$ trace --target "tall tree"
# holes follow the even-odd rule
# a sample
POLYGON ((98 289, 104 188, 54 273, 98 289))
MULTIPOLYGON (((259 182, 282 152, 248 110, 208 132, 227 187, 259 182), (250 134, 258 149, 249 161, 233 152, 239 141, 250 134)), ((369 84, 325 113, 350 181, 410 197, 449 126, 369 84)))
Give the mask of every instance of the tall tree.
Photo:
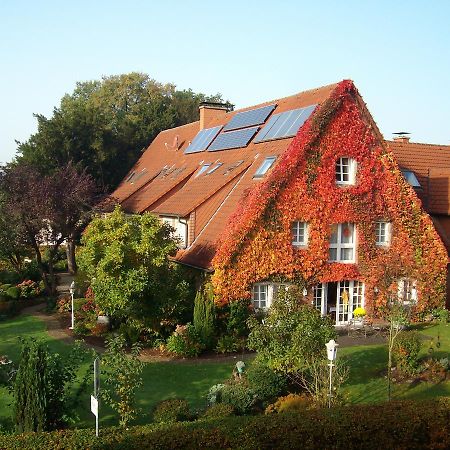
POLYGON ((65 240, 69 242, 74 239, 84 225, 92 206, 96 201, 95 184, 90 176, 83 172, 79 173, 72 164, 68 163, 49 176, 41 176, 35 167, 25 164, 19 164, 5 167, 0 174, 0 190, 5 196, 4 210, 16 225, 17 235, 23 237, 23 245, 29 246, 33 249, 47 292, 51 294, 56 294, 56 281, 54 276, 53 267, 58 249, 65 240), (48 271, 42 260, 41 245, 47 246, 49 250, 48 271))
POLYGON ((204 100, 221 101, 220 93, 210 97, 187 90, 180 91, 172 84, 162 84, 141 73, 131 73, 117 76, 104 77, 101 81, 94 81, 78 83, 73 93, 63 97, 59 106, 54 109, 52 117, 48 118, 42 115, 36 115, 38 123, 38 132, 30 137, 28 141, 18 144, 19 161, 27 162, 39 168, 42 173, 49 173, 70 161, 86 169, 99 185, 108 190, 115 188, 138 158, 141 152, 156 136, 162 130, 184 124, 198 119, 198 104, 204 100))

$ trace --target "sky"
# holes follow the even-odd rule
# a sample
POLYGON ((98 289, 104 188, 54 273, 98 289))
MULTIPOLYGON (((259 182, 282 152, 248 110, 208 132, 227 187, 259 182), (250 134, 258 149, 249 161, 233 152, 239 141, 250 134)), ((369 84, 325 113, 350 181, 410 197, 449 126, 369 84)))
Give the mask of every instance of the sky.
POLYGON ((37 129, 35 112, 50 117, 65 93, 71 93, 77 81, 97 80, 104 76, 136 71, 146 73, 161 83, 174 83, 178 88, 211 94, 219 93, 238 108, 249 106, 346 79, 354 81, 385 138, 392 138, 392 132, 404 131, 411 132, 411 141, 450 145, 450 0, 369 1, 233 0, 219 1, 160 0, 92 1, 0 0, 0 163, 12 161, 17 147, 15 141, 26 141, 37 129))

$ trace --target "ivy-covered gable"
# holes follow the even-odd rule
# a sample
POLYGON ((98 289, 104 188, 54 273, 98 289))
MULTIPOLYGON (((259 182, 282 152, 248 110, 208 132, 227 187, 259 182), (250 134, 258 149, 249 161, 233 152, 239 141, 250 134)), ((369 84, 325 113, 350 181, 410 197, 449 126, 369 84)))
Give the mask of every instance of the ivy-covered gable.
MULTIPOLYGON (((419 294, 418 310, 443 305, 445 296, 447 253, 429 217, 424 211, 414 191, 404 180, 392 155, 386 148, 382 139, 352 82, 345 81, 340 83, 329 99, 320 105, 301 129, 266 180, 250 191, 230 220, 221 240, 213 262, 215 273, 213 279, 218 300, 224 302, 250 297, 253 283, 268 280, 292 280, 306 287, 325 282, 348 280, 359 280, 365 283, 365 304, 368 311, 374 313, 392 296, 398 279, 407 277, 416 280, 419 294), (354 262, 330 262, 330 239, 338 224, 355 224, 354 262), (292 230, 295 222, 307 224, 307 244, 303 246, 293 245, 292 230), (389 224, 389 245, 377 245, 377 222, 389 224), (351 165, 355 173, 354 183, 339 182, 349 169, 346 164, 351 165)), ((350 228, 342 226, 342 234, 350 228)))

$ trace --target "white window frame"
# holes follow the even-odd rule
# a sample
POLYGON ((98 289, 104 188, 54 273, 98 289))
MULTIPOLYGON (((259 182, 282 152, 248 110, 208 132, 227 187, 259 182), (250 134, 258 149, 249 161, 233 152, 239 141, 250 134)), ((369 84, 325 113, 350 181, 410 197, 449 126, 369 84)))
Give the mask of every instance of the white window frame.
POLYGON ((391 224, 390 222, 382 221, 377 221, 375 224, 375 230, 376 246, 381 247, 387 247, 390 245, 391 237, 391 224), (384 239, 382 239, 383 237, 384 235, 384 239))
POLYGON ((309 226, 307 222, 299 221, 294 221, 291 226, 292 244, 297 247, 306 247, 308 244, 309 233, 308 232, 309 226), (303 239, 300 239, 300 234, 303 234, 303 239))
POLYGON ((261 282, 259 283, 254 283, 252 289, 252 303, 255 310, 268 310, 272 304, 275 297, 279 289, 283 288, 288 289, 291 284, 286 282, 284 283, 279 283, 261 282), (261 294, 264 294, 265 299, 261 299, 261 294), (266 302, 264 306, 261 306, 262 301, 266 302))
POLYGON ((346 223, 334 224, 333 225, 337 226, 337 243, 332 243, 330 239, 329 248, 329 262, 355 263, 356 259, 356 251, 357 247, 356 242, 356 224, 349 222, 344 222, 346 223), (347 243, 342 242, 343 227, 347 225, 353 226, 352 241, 353 242, 347 243), (352 259, 341 259, 341 249, 352 249, 352 259), (331 259, 331 249, 336 249, 336 259, 331 259))
POLYGON ((417 286, 417 281, 410 278, 400 278, 397 283, 398 294, 397 294, 399 301, 402 301, 403 305, 412 305, 417 304, 418 299, 417 286))
POLYGON ((335 169, 335 178, 336 184, 341 186, 354 185, 356 181, 357 163, 355 159, 348 157, 341 157, 336 160, 335 169), (343 179, 347 176, 348 178, 347 180, 343 179), (344 168, 348 168, 348 170, 344 170, 344 168))

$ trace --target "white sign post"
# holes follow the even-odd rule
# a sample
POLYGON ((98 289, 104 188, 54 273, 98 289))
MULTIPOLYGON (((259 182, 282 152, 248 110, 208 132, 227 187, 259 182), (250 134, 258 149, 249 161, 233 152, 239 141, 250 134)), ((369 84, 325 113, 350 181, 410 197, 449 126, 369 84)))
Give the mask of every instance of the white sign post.
POLYGON ((99 427, 98 420, 99 422, 98 407, 98 399, 92 395, 91 396, 91 412, 95 415, 96 419, 96 435, 98 438, 99 431, 99 427))
POLYGON ((100 385, 100 359, 97 357, 94 361, 94 395, 91 395, 91 412, 95 415, 96 419, 96 435, 98 438, 99 432, 99 404, 98 400, 100 385))

